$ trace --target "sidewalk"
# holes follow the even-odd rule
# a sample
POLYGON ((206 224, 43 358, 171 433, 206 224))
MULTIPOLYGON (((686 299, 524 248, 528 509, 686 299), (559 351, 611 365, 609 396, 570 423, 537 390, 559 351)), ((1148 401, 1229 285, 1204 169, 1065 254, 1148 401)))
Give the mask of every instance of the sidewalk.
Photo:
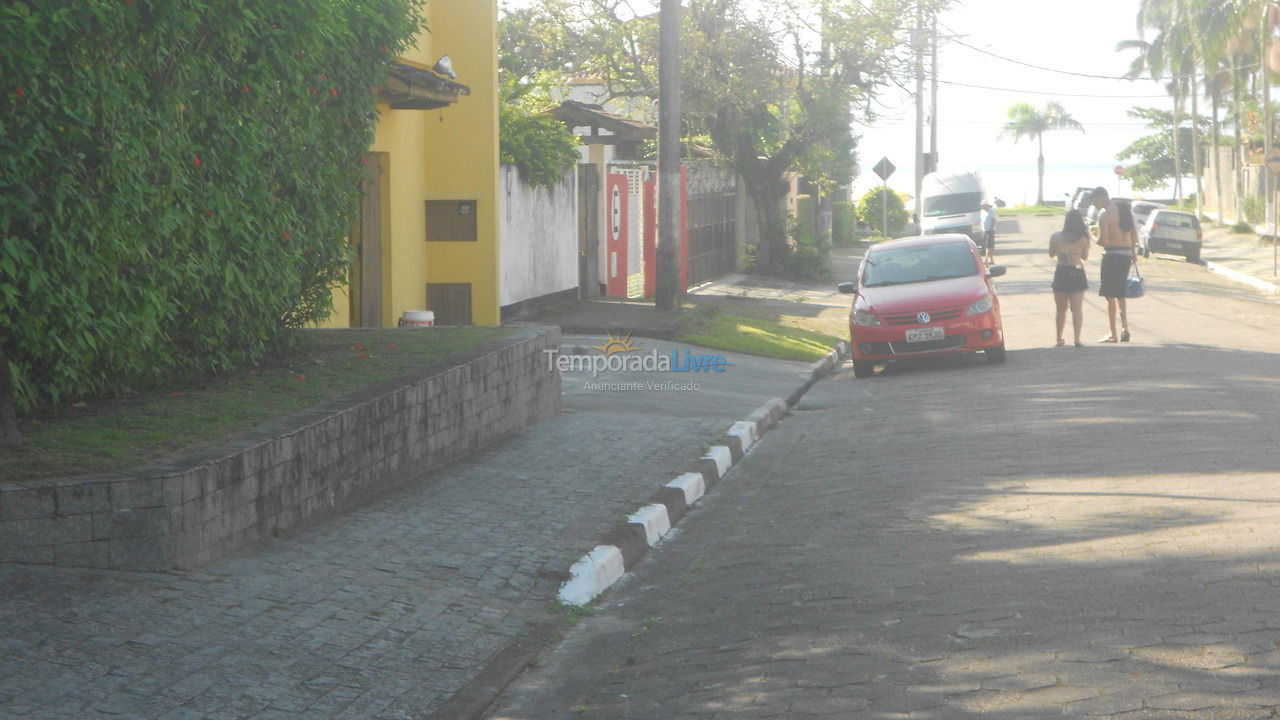
MULTIPOLYGON (((0 716, 48 718, 119 716, 134 718, 429 718, 530 636, 547 642, 572 619, 555 601, 571 565, 713 444, 746 412, 799 387, 809 365, 729 355, 730 373, 700 375, 701 391, 656 393, 591 391, 585 374, 564 374, 565 412, 444 469, 417 477, 351 511, 325 518, 190 573, 129 573, 0 564, 0 716)), ((629 330, 634 317, 589 306, 574 316, 602 318, 608 326, 629 330)), ((567 338, 567 351, 601 338, 567 338)), ((644 340, 639 345, 667 350, 680 346, 644 340)))
POLYGON ((1225 227, 1209 226, 1205 224, 1202 257, 1208 269, 1238 282, 1244 283, 1270 294, 1280 294, 1280 279, 1275 274, 1276 249, 1270 242, 1264 243, 1257 235, 1244 235, 1232 233, 1225 227))

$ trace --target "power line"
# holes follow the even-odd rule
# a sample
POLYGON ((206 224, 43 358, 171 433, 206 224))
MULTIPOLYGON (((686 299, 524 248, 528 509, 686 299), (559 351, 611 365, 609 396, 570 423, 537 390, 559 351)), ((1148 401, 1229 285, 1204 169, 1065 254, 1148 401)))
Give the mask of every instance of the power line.
POLYGON ((1055 96, 1124 99, 1153 99, 1158 98, 1167 99, 1169 95, 1127 95, 1105 94, 1070 93, 1050 91, 1029 90, 988 86, 964 83, 939 79, 938 82, 949 85, 986 90, 1024 94, 1046 95, 1055 96))
MULTIPOLYGON (((1084 73, 1043 66, 1011 58, 983 49, 962 41, 953 36, 949 38, 952 42, 976 52, 984 54, 1002 61, 1043 71, 1085 78, 1123 81, 1146 80, 1160 81, 1191 78, 1191 75, 1175 75, 1150 78, 1106 75, 1084 73)), ((1253 63, 1249 65, 1222 69, 1226 71, 1252 70, 1259 67, 1259 63, 1253 63)), ((955 33, 948 27, 949 32, 955 33)))

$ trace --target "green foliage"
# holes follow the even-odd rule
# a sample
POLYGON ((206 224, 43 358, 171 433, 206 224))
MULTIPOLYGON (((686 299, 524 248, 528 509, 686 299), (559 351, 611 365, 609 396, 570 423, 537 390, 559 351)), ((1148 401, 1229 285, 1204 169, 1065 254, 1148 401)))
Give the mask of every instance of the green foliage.
MULTIPOLYGON (((1176 175, 1173 151, 1173 114, 1169 111, 1146 107, 1133 107, 1127 113, 1132 117, 1146 121, 1148 127, 1157 132, 1134 141, 1117 155, 1119 161, 1137 160, 1134 164, 1126 165, 1125 177, 1135 191, 1148 191, 1162 187, 1176 175)), ((1183 116, 1183 122, 1187 124, 1180 128, 1179 143, 1179 153, 1183 170, 1188 173, 1194 173, 1192 133, 1189 116, 1183 116)), ((1211 121, 1203 119, 1200 124, 1200 142, 1207 144, 1206 140, 1211 131, 1211 121)), ((1207 160, 1207 153, 1202 153, 1202 159, 1207 160)))
POLYGON ((848 246, 854 242, 857 219, 856 212, 856 203, 834 202, 832 208, 832 241, 835 246, 848 246))
POLYGON ((1245 219, 1251 224, 1256 225, 1265 222, 1265 203, 1263 199, 1255 195, 1245 195, 1243 198, 1243 210, 1245 215, 1245 219))
POLYGON ((791 228, 791 237, 798 245, 812 245, 816 243, 817 237, 814 226, 816 217, 817 199, 813 195, 802 194, 797 197, 797 215, 791 228))
POLYGON ((901 198, 891 190, 887 191, 883 188, 872 188, 865 193, 858 204, 856 216, 859 223, 869 226, 877 231, 881 230, 883 222, 882 193, 886 193, 884 198, 887 202, 888 224, 888 234, 901 231, 905 227, 908 217, 907 211, 901 198))
POLYGON ((548 115, 535 112, 529 108, 534 102, 526 89, 509 77, 502 82, 503 100, 500 105, 500 158, 502 163, 515 165, 525 180, 535 187, 551 187, 560 182, 565 171, 573 167, 580 157, 577 139, 561 122, 548 115))
POLYGON ((1232 233, 1239 234, 1253 234, 1255 231, 1253 225, 1246 221, 1238 221, 1229 227, 1229 229, 1232 233))
POLYGON ((372 139, 373 90, 416 30, 417 0, 69 0, 57 3, 10 2, 0 6, 0 307, 0 346, 20 409, 180 376, 220 371, 259 359, 291 329, 319 320, 330 312, 331 287, 345 278, 349 258, 346 237, 358 205, 363 157, 372 139))

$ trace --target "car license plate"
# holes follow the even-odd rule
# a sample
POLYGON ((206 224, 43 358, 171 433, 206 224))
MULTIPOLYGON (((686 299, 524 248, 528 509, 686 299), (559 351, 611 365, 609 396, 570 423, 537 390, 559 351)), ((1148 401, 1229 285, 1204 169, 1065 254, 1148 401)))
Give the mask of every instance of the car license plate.
POLYGON ((1182 249, 1182 243, 1178 242, 1166 242, 1166 246, 1170 249, 1182 249))
POLYGON ((944 339, 945 335, 944 327, 931 327, 930 328, 910 329, 906 331, 905 336, 906 341, 910 343, 944 339))

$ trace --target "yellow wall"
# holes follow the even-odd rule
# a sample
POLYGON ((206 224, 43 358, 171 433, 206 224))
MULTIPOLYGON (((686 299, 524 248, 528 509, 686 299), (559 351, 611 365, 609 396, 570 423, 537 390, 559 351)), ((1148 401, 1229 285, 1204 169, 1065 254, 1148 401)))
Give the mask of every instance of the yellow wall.
POLYGON ((498 182, 499 170, 496 0, 433 0, 428 5, 433 55, 450 55, 459 82, 471 87, 471 95, 462 97, 458 103, 435 114, 426 136, 426 199, 441 200, 477 199, 477 242, 434 242, 427 244, 426 282, 471 282, 473 322, 483 325, 500 325, 498 238, 498 182))
MULTIPOLYGON (((403 62, 429 69, 441 55, 448 54, 458 75, 456 81, 469 87, 472 94, 460 96, 457 103, 437 110, 393 110, 381 103, 371 152, 380 153, 383 161, 382 234, 382 325, 393 328, 405 310, 426 308, 425 287, 428 282, 472 283, 472 321, 484 325, 500 325, 498 246, 498 194, 497 19, 496 0, 431 0, 425 7, 427 30, 418 36, 417 47, 401 55, 403 62), (426 242, 425 200, 457 200, 476 199, 478 242, 426 242)), ((350 326, 349 300, 344 287, 334 291, 335 313, 322 326, 345 327, 350 326)))

